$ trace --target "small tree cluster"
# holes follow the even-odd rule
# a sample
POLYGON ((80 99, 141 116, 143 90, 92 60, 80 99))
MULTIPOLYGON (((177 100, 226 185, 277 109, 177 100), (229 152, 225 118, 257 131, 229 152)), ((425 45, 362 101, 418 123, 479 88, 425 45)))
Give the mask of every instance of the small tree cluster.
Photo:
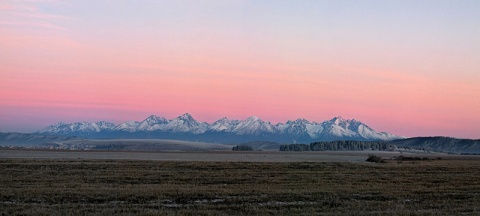
POLYGON ((385 160, 382 158, 378 156, 372 154, 370 155, 369 156, 366 161, 368 162, 379 163, 385 163, 385 160))
POLYGON ((231 149, 234 151, 253 151, 253 147, 252 146, 244 145, 239 145, 235 146, 231 149))
MULTIPOLYGON (((423 158, 415 156, 416 157, 410 157, 401 155, 397 157, 394 159, 401 161, 410 161, 425 160, 433 160, 428 157, 423 157, 423 158)), ((441 157, 439 157, 440 159, 441 161, 441 157)))

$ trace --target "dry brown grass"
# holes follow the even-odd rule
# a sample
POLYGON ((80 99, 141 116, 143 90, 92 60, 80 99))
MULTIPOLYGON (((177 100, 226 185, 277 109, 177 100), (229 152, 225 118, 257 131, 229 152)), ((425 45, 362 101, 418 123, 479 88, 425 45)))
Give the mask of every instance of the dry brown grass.
POLYGON ((480 214, 480 160, 390 161, 385 164, 355 163, 253 163, 231 162, 172 162, 150 161, 100 160, 38 160, 4 159, 0 161, 0 213, 7 215, 154 215, 162 214, 197 215, 256 215, 261 214, 300 215, 437 215, 480 214))

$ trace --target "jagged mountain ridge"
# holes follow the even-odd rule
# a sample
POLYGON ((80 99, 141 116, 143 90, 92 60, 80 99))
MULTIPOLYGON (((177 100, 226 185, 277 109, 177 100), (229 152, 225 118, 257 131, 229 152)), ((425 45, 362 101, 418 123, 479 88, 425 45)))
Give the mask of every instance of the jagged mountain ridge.
POLYGON ((77 122, 69 124, 62 122, 49 126, 36 132, 37 134, 59 135, 78 136, 88 138, 114 138, 118 137, 127 138, 141 138, 147 136, 146 138, 179 138, 183 140, 212 141, 210 142, 235 142, 256 141, 261 140, 288 143, 305 143, 315 141, 342 140, 391 140, 403 138, 386 132, 377 132, 361 122, 354 119, 344 119, 340 116, 320 123, 312 122, 306 119, 290 120, 284 123, 279 123, 274 125, 255 116, 251 116, 245 120, 231 120, 225 117, 210 124, 205 122, 196 121, 190 114, 186 113, 182 115, 170 120, 163 117, 152 115, 140 122, 136 121, 127 121, 117 125, 103 121, 94 123, 84 122, 77 122))
POLYGON ((60 122, 56 124, 48 126, 42 130, 38 131, 37 133, 43 134, 60 135, 68 135, 72 133, 81 132, 86 134, 93 133, 98 133, 104 131, 111 130, 115 128, 115 124, 108 122, 104 121, 100 121, 98 122, 93 123, 87 122, 80 122, 70 123, 60 122))

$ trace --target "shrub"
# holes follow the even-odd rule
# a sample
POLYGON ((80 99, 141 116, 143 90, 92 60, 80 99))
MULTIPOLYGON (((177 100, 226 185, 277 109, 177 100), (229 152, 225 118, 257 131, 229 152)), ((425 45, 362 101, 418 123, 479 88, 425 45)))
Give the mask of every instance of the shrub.
POLYGON ((372 154, 370 155, 369 156, 366 161, 368 162, 381 163, 385 163, 385 160, 378 156, 372 154))

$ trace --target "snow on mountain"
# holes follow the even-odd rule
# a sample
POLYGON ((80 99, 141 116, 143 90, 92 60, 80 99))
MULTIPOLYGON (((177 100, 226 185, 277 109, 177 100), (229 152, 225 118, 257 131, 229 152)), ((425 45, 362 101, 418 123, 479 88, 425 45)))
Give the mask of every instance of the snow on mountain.
POLYGON ((186 113, 172 120, 166 125, 165 130, 168 131, 177 133, 178 132, 184 132, 182 133, 190 132, 194 134, 199 134, 204 133, 207 129, 209 124, 205 123, 200 123, 193 118, 190 114, 186 113))
POLYGON ((272 133, 279 132, 279 130, 270 123, 271 122, 261 120, 260 118, 255 116, 250 117, 244 121, 239 122, 233 129, 232 132, 234 132, 239 135, 258 135, 264 133, 272 133))
POLYGON ((286 134, 298 136, 309 136, 307 128, 307 125, 312 125, 314 124, 305 119, 298 119, 294 121, 292 121, 290 120, 283 124, 277 124, 276 127, 281 131, 286 134))
POLYGON ((112 123, 102 121, 94 123, 82 122, 78 122, 69 124, 62 122, 46 127, 36 133, 55 135, 69 135, 102 133, 103 132, 147 132, 178 133, 194 135, 198 135, 207 132, 211 133, 222 132, 234 134, 238 136, 248 135, 259 136, 269 134, 279 135, 278 137, 282 137, 291 141, 299 141, 303 142, 333 140, 390 140, 404 138, 384 132, 377 132, 361 122, 354 119, 344 119, 339 116, 320 123, 312 122, 305 119, 290 120, 284 123, 279 123, 274 125, 255 116, 251 116, 245 120, 230 120, 226 117, 218 120, 211 124, 196 121, 190 114, 186 113, 171 120, 158 116, 152 115, 141 122, 135 121, 126 121, 116 126, 112 123))
POLYGON ((229 119, 225 117, 209 125, 208 130, 208 131, 219 132, 232 132, 234 127, 240 123, 240 121, 238 120, 229 120, 229 119))
POLYGON ((113 129, 114 125, 115 124, 108 122, 103 121, 95 123, 83 122, 77 122, 69 124, 62 122, 49 126, 37 132, 40 133, 49 134, 68 135, 74 133, 96 133, 104 131, 113 129))
POLYGON ((313 122, 311 123, 313 124, 307 124, 306 127, 307 132, 310 137, 310 138, 314 139, 319 137, 317 136, 322 133, 324 129, 324 127, 320 124, 313 122))
POLYGON ((324 129, 323 130, 319 135, 329 137, 329 136, 344 137, 354 137, 357 133, 358 132, 349 129, 350 121, 353 121, 351 120, 345 120, 341 117, 340 116, 332 119, 328 121, 323 122, 322 125, 324 129))
POLYGON ((138 131, 149 131, 164 130, 166 126, 169 122, 167 119, 154 115, 152 115, 150 116, 140 123, 138 125, 135 130, 138 131))
POLYGON ((95 123, 99 128, 101 131, 108 130, 113 130, 111 129, 115 128, 115 124, 110 122, 102 121, 100 121, 95 123))
POLYGON ((36 132, 39 133, 53 133, 51 134, 60 133, 62 130, 62 128, 66 127, 68 124, 64 122, 59 122, 55 124, 45 127, 45 128, 38 131, 36 132))
POLYGON ((337 138, 348 139, 353 139, 376 140, 389 140, 393 139, 400 138, 391 134, 385 133, 386 132, 379 133, 375 131, 371 128, 361 122, 354 119, 348 120, 343 119, 343 118, 339 116, 327 121, 322 123, 323 130, 317 134, 317 137, 321 137, 325 139, 333 139, 337 138))
POLYGON ((133 121, 127 121, 122 123, 118 125, 111 130, 115 131, 122 131, 131 132, 135 132, 137 127, 140 123, 140 122, 131 120, 133 121))

